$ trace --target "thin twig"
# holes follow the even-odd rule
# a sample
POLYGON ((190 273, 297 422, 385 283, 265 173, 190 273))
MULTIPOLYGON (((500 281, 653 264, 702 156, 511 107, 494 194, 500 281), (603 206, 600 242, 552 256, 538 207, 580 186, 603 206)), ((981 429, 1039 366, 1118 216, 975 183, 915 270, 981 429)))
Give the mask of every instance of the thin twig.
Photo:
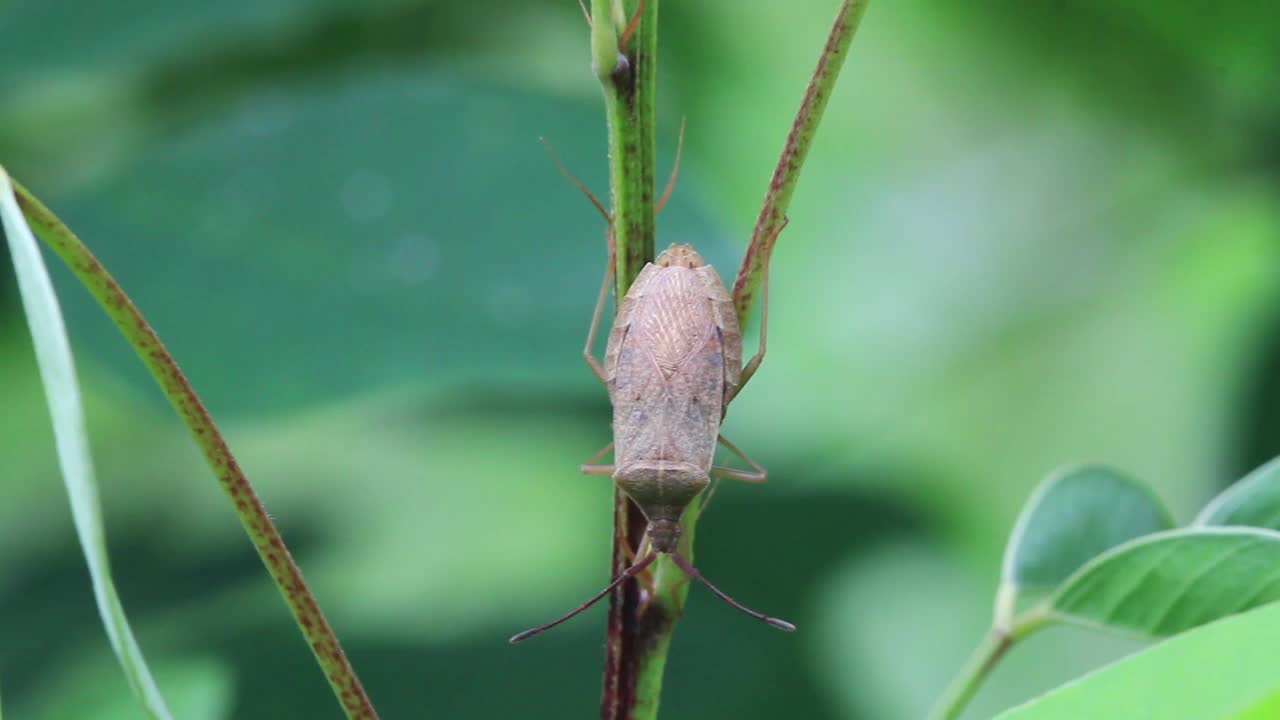
POLYGON ((1013 644, 1013 640, 1008 634, 992 629, 971 655, 960 674, 944 694, 929 716, 933 720, 953 720, 958 717, 981 684, 1013 644))
POLYGON ((844 0, 836 18, 785 143, 771 181, 733 288, 734 303, 741 327, 746 328, 749 312, 785 217, 805 160, 819 125, 824 110, 844 62, 851 40, 858 27, 869 0, 844 0))

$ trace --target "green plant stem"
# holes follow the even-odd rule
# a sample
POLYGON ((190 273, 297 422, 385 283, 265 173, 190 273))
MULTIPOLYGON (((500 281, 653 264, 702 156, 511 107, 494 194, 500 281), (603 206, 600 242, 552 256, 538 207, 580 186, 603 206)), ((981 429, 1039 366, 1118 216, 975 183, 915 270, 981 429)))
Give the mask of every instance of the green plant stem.
POLYGON ((982 684, 1003 657, 1015 643, 1050 622, 1052 617, 1047 609, 1039 607, 1021 614, 1009 627, 997 620, 937 702, 928 716, 930 720, 952 720, 958 718, 982 684))
MULTIPOLYGON (((639 271, 654 258, 657 31, 659 0, 592 0, 592 66, 603 90, 607 122, 611 195, 611 218, 617 298, 623 298, 639 271), (637 10, 640 20, 622 48, 620 39, 637 10)), ((663 586, 675 583, 671 573, 684 577, 669 561, 659 560, 655 569, 640 578, 621 584, 611 595, 600 715, 607 720, 645 720, 656 717, 664 669, 674 624, 682 608, 662 601, 641 603, 641 582, 647 598, 676 597, 663 586)), ((630 564, 644 535, 644 516, 622 492, 615 489, 615 529, 611 568, 615 576, 630 564)), ((692 537, 692 526, 684 531, 692 537)))
POLYGON ((838 13, 785 143, 774 172, 733 288, 735 306, 741 327, 745 328, 754 297, 760 286, 776 240, 784 225, 788 209, 804 163, 816 133, 828 100, 835 85, 852 40, 869 0, 844 0, 838 13))
POLYGON ((993 628, 974 651, 963 667, 958 676, 944 694, 929 717, 934 720, 952 720, 958 717, 982 683, 1013 644, 1013 640, 1008 634, 993 628))
MULTIPOLYGON (((641 624, 646 630, 639 639, 645 643, 637 668, 635 709, 631 717, 637 720, 652 720, 657 718, 665 669, 676 621, 683 615, 691 579, 664 554, 655 563, 649 591, 649 602, 642 612, 641 624)), ((699 513, 698 507, 694 505, 686 509, 681 521, 682 529, 677 551, 692 562, 694 537, 699 513)))
POLYGON ((259 555, 292 612, 295 619, 349 719, 374 720, 378 716, 342 648, 276 528, 205 407, 191 385, 148 322, 110 274, 77 236, 23 186, 14 181, 17 199, 25 217, 40 238, 61 258, 121 331, 157 382, 190 432, 220 482, 259 555))
MULTIPOLYGON (((654 258, 655 220, 653 206, 655 185, 657 25, 658 0, 645 0, 641 18, 624 53, 618 50, 618 38, 626 27, 613 25, 613 0, 592 0, 592 31, 593 67, 603 87, 607 121, 617 297, 623 297, 640 270, 654 258)), ((635 8, 627 8, 623 20, 629 19, 635 8)))

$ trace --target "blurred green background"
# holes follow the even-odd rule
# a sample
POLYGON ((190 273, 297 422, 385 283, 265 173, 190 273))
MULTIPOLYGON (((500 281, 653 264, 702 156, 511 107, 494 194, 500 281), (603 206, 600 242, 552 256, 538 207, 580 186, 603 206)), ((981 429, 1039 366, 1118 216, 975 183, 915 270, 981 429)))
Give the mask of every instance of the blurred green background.
MULTIPOLYGON (((572 170, 599 193, 607 193, 602 101, 588 66, 588 33, 574 1, 269 0, 88 2, 13 0, 0 5, 0 160, 94 247, 157 327, 210 406, 294 550, 385 718, 591 718, 598 704, 604 609, 516 649, 505 638, 568 608, 607 581, 612 496, 607 481, 579 476, 575 465, 608 440, 608 399, 578 357, 605 255, 600 218, 553 167, 536 138, 546 135, 572 170)), ((1214 491, 1280 450, 1280 45, 1268 2, 1241 0, 1208 6, 1125 0, 960 3, 880 0, 870 7, 809 162, 773 263, 770 357, 727 421, 726 433, 771 471, 767 486, 726 485, 699 526, 698 564, 729 593, 801 626, 794 636, 762 629, 695 588, 668 667, 664 718, 919 718, 986 627, 1004 536, 1032 486, 1062 462, 1106 460, 1150 481, 1183 521, 1214 491)), ((339 710, 209 471, 124 342, 66 272, 58 271, 86 393, 117 581, 162 687, 181 718, 340 718, 339 710)), ((788 125, 838 2, 702 2, 662 4, 661 167, 669 167, 680 118, 689 119, 680 187, 659 222, 659 243, 693 242, 730 281, 788 125)), ((137 717, 99 624, 55 465, 52 440, 10 271, 0 272, 0 681, 7 719, 137 717)), ((1050 630, 1015 649, 967 717, 984 717, 1139 646, 1074 630, 1050 630)))

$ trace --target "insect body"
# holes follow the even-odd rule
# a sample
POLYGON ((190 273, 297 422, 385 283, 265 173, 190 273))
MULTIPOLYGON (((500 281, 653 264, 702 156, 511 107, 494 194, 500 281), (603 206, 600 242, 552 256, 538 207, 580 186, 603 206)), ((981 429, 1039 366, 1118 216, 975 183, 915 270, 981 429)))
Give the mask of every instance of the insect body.
POLYGON ((605 356, 604 378, 613 402, 614 481, 641 508, 649 522, 648 537, 654 551, 674 553, 683 511, 709 484, 714 452, 726 405, 740 381, 742 341, 732 302, 717 273, 689 245, 674 245, 643 269, 624 299, 611 332, 605 356))
POLYGON ((607 345, 603 366, 590 354, 609 282, 607 272, 583 356, 608 389, 613 406, 614 465, 583 465, 587 474, 608 474, 645 514, 647 552, 595 597, 559 619, 511 638, 515 643, 563 622, 596 602, 624 580, 646 569, 660 553, 668 554, 685 573, 704 583, 718 596, 743 611, 780 629, 795 630, 793 625, 746 608, 717 589, 677 552, 681 515, 715 476, 763 483, 766 472, 718 433, 728 404, 754 372, 764 354, 764 321, 760 351, 744 369, 742 363, 742 338, 732 300, 716 272, 690 245, 673 245, 642 269, 621 303, 607 345), (752 466, 751 472, 712 465, 718 441, 752 466))

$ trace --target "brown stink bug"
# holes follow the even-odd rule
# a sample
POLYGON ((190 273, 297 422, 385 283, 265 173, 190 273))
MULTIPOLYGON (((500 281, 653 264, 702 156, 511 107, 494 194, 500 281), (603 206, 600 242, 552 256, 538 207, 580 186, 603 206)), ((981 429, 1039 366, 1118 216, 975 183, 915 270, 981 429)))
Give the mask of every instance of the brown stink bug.
POLYGON ((645 570, 661 554, 669 554, 675 564, 737 609, 783 630, 795 630, 793 625, 742 606, 713 585, 677 551, 682 513, 715 477, 763 483, 767 473, 718 432, 728 404, 757 369, 764 355, 767 324, 767 281, 763 300, 760 351, 744 368, 742 364, 742 337, 731 297, 716 271, 689 245, 673 244, 640 272, 621 303, 609 338, 603 366, 591 353, 608 287, 608 271, 597 304, 583 356, 608 389, 613 407, 614 441, 595 457, 603 456, 612 446, 615 462, 611 465, 584 464, 581 469, 588 474, 608 474, 645 514, 649 526, 637 561, 597 595, 559 619, 512 637, 516 643, 557 625, 588 608, 623 581, 645 570), (716 443, 723 444, 754 469, 750 472, 712 465, 716 443))

